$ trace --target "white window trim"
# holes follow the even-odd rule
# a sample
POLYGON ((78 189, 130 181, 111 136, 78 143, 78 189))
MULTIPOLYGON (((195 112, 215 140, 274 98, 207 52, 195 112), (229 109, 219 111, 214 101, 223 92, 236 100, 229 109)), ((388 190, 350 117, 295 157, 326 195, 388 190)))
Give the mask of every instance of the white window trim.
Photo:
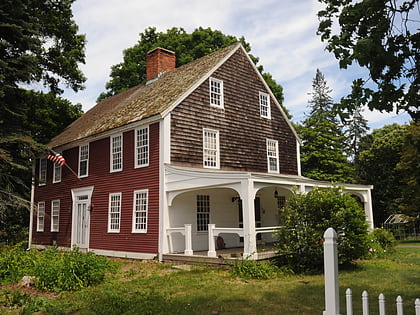
POLYGON ((149 126, 144 126, 146 127, 137 128, 135 129, 134 140, 134 158, 135 168, 138 168, 145 167, 149 166, 150 160, 150 130, 149 126), (140 165, 138 159, 137 154, 138 148, 137 143, 137 130, 147 129, 147 163, 141 164, 140 165))
POLYGON ((271 119, 271 111, 270 96, 268 93, 260 92, 259 93, 259 98, 260 112, 260 116, 264 118, 271 119), (265 96, 267 101, 267 104, 263 106, 266 106, 267 106, 267 114, 265 115, 263 115, 262 107, 263 105, 262 102, 262 97, 265 96))
POLYGON ((121 133, 113 135, 110 138, 110 172, 118 172, 123 170, 123 134, 121 133), (120 137, 121 141, 121 148, 120 152, 121 156, 121 167, 119 168, 115 168, 114 170, 114 165, 113 160, 114 162, 113 149, 113 139, 117 137, 120 137))
POLYGON ((210 77, 209 82, 209 87, 210 105, 213 107, 224 109, 224 93, 223 80, 217 79, 213 77, 210 77), (212 103, 212 95, 211 97, 212 91, 212 82, 218 83, 220 86, 220 105, 218 104, 212 103))
POLYGON ((147 233, 148 221, 148 215, 149 197, 149 193, 148 189, 144 189, 142 190, 138 190, 134 191, 133 196, 133 205, 132 224, 132 233, 147 233), (144 212, 145 212, 146 217, 145 224, 146 228, 144 229, 136 229, 136 195, 138 194, 145 194, 146 202, 146 208, 144 212))
MULTIPOLYGON (((80 147, 79 148, 79 151, 78 176, 80 178, 88 177, 89 171, 89 162, 90 148, 89 143, 78 146, 80 147), (86 174, 82 175, 80 174, 81 168, 80 169, 81 163, 81 151, 82 147, 86 147, 85 146, 87 147, 88 156, 86 160, 86 174)), ((84 159, 83 161, 85 161, 84 159)))
POLYGON ((108 214, 108 233, 118 233, 120 232, 121 222, 121 217, 122 197, 122 193, 110 193, 109 195, 108 214), (118 228, 112 228, 111 225, 111 207, 112 197, 115 197, 113 196, 118 196, 119 199, 118 210, 119 219, 118 228))
POLYGON ((52 200, 51 203, 51 229, 50 227, 51 232, 59 232, 59 226, 60 208, 60 200, 58 199, 56 200, 52 200), (54 228, 54 218, 57 217, 57 228, 54 228), (58 204, 58 208, 56 209, 55 209, 54 204, 58 204), (57 214, 54 214, 54 210, 58 210, 57 211, 57 214))
POLYGON ((280 172, 279 163, 279 150, 278 141, 276 140, 270 139, 266 139, 266 145, 267 163, 267 168, 269 173, 278 173, 280 172), (274 158, 273 157, 269 155, 269 152, 270 142, 275 144, 275 148, 276 152, 275 151, 276 157, 275 155, 276 161, 276 170, 271 170, 270 167, 270 158, 274 158))
POLYGON ((58 165, 59 164, 54 163, 53 170, 53 177, 52 182, 55 183, 60 183, 62 179, 62 166, 58 165), (57 180, 56 178, 58 174, 59 174, 59 176, 57 180))
POLYGON ((39 174, 38 178, 39 178, 38 186, 42 186, 46 185, 47 179, 47 159, 45 158, 40 158, 39 161, 39 174), (45 168, 45 173, 44 171, 45 176, 43 176, 43 168, 45 168), (46 178, 43 178, 44 177, 46 178))
POLYGON ((217 130, 205 128, 203 128, 203 167, 206 168, 215 169, 219 169, 220 167, 220 142, 219 131, 217 130), (205 143, 206 133, 215 133, 216 135, 216 165, 214 166, 207 166, 205 162, 206 150, 211 150, 208 148, 206 148, 205 143))
POLYGON ((37 207, 37 226, 36 231, 39 232, 44 232, 45 222, 45 201, 39 201, 37 207), (42 219, 42 227, 41 224, 41 217, 42 219), (42 210, 42 211, 40 210, 41 208, 42 210), (42 216, 40 215, 41 213, 42 215, 42 216))

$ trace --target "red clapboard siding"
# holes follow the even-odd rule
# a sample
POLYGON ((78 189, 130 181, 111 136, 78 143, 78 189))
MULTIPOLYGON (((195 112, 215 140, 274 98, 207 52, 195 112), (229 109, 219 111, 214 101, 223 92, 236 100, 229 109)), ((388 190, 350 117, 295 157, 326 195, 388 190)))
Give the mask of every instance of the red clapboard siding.
MULTIPOLYGON (((92 197, 92 207, 90 221, 90 238, 89 247, 95 249, 150 253, 157 253, 158 249, 159 217, 159 122, 149 125, 149 167, 134 168, 134 130, 123 133, 123 171, 110 173, 110 141, 109 137, 89 143, 89 176, 80 180, 64 167, 61 183, 52 184, 52 172, 53 164, 48 162, 48 177, 47 186, 36 186, 35 201, 46 201, 46 213, 45 230, 41 233, 36 232, 36 215, 34 219, 33 243, 49 245, 55 240, 59 246, 70 246, 71 236, 71 208, 72 204, 71 189, 94 186, 92 197), (148 189, 149 195, 147 234, 131 233, 132 227, 133 197, 134 190, 148 189), (109 193, 122 193, 121 221, 120 233, 108 233, 108 211, 109 193), (61 203, 60 214, 60 232, 56 233, 49 232, 49 218, 51 211, 51 201, 55 199, 60 199, 61 203)), ((75 172, 77 172, 78 158, 78 147, 63 152, 64 157, 75 172)))

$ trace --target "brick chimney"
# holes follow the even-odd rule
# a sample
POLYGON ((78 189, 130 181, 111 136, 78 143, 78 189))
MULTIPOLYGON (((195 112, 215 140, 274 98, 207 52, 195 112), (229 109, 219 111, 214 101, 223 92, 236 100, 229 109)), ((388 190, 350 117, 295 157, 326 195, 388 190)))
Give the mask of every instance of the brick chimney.
POLYGON ((149 81, 157 78, 161 73, 173 70, 176 66, 176 57, 174 52, 160 47, 157 47, 147 53, 146 60, 146 77, 147 81, 149 81))

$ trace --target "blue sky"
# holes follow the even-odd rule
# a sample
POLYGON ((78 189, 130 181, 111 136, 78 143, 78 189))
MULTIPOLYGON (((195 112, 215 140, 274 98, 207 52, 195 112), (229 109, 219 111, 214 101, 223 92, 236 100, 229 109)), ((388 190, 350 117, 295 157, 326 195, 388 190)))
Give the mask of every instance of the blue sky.
MULTIPOLYGON (((153 25, 159 32, 174 27, 181 27, 190 32, 200 26, 219 30, 226 35, 243 36, 251 45, 251 53, 260 58, 260 63, 284 89, 285 100, 284 104, 293 116, 292 121, 298 122, 304 119, 304 113, 308 111, 307 107, 312 80, 318 67, 324 74, 329 86, 333 89, 332 96, 335 102, 348 93, 352 80, 359 76, 366 76, 366 71, 356 66, 341 71, 334 56, 324 50, 325 45, 316 34, 318 22, 316 14, 323 6, 315 0, 260 0, 256 1, 240 0, 157 0, 149 1, 127 0, 77 0, 73 6, 74 19, 79 26, 79 33, 86 34, 87 39, 86 54, 86 64, 80 67, 87 78, 86 89, 77 93, 66 91, 64 96, 74 103, 82 103, 84 112, 95 105, 97 96, 105 90, 105 84, 109 79, 110 67, 122 61, 123 50, 134 45, 139 39, 138 34, 153 25)), ((364 114, 372 129, 395 122, 402 124, 409 121, 409 115, 402 113, 383 113, 366 110, 364 114)))

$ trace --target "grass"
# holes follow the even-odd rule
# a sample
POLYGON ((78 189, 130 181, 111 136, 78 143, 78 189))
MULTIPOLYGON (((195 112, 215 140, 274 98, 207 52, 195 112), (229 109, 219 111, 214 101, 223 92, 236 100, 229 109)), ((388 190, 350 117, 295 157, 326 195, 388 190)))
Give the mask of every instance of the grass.
MULTIPOLYGON (((41 310, 45 314, 230 314, 321 314, 324 308, 324 292, 323 275, 283 275, 267 280, 244 279, 234 276, 228 268, 193 266, 191 271, 175 270, 171 265, 152 262, 144 262, 129 260, 118 260, 121 266, 120 272, 107 275, 104 283, 74 292, 63 292, 57 295, 37 295, 33 292, 20 290, 16 287, 5 286, 0 288, 0 309, 11 314, 31 314, 31 311, 41 310)), ((387 301, 387 309, 389 313, 395 313, 395 299, 398 294, 404 298, 405 314, 414 314, 414 299, 420 296, 420 248, 398 248, 394 254, 385 258, 359 262, 339 273, 341 306, 341 313, 345 315, 345 289, 350 286, 353 291, 354 314, 361 314, 361 291, 368 290, 370 297, 370 310, 372 314, 378 314, 377 297, 381 292, 385 294, 387 301)))

